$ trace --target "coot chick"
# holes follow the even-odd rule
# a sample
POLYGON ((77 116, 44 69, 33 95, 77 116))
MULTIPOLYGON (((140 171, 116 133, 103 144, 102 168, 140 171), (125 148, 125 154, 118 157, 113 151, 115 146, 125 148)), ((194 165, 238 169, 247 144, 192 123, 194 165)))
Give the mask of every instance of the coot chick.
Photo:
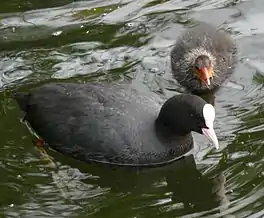
POLYGON ((176 43, 171 52, 171 66, 173 75, 176 80, 189 91, 196 94, 210 92, 208 91, 213 91, 220 87, 225 80, 233 73, 237 60, 237 48, 234 40, 230 36, 223 32, 218 31, 216 28, 206 23, 201 22, 200 24, 192 28, 188 29, 177 39, 176 43))
POLYGON ((218 141, 213 128, 215 113, 214 107, 206 102, 200 97, 189 94, 177 95, 167 100, 162 107, 157 102, 156 97, 141 94, 135 90, 122 85, 96 84, 50 83, 36 88, 29 93, 21 92, 16 93, 15 97, 20 107, 25 113, 25 119, 31 126, 34 131, 52 148, 64 154, 85 162, 96 162, 116 165, 137 166, 155 166, 165 164, 177 159, 185 154, 193 148, 193 140, 191 134, 191 130, 205 135, 218 149, 218 141))

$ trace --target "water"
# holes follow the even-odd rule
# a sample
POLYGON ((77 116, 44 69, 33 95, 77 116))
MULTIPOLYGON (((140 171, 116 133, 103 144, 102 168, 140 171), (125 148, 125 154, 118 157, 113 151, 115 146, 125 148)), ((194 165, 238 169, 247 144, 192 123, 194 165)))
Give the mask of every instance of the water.
POLYGON ((246 217, 255 218, 264 216, 264 145, 264 93, 263 89, 264 79, 264 31, 262 23, 264 8, 262 0, 209 0, 180 0, 168 1, 164 0, 84 1, 56 0, 34 1, 10 0, 0 3, 0 86, 1 92, 0 123, 1 141, 0 152, 0 213, 2 217, 124 217, 132 218, 175 217, 246 217), (22 90, 53 80, 69 80, 81 82, 93 81, 97 82, 106 81, 117 82, 130 81, 133 86, 143 91, 161 93, 166 97, 182 91, 172 78, 169 65, 169 53, 177 37, 185 27, 191 25, 197 21, 205 21, 224 29, 236 39, 239 49, 239 63, 235 72, 227 84, 215 94, 216 120, 215 126, 221 149, 217 151, 209 145, 204 137, 194 133, 196 144, 193 155, 171 165, 151 170, 136 170, 102 167, 85 164, 51 151, 45 155, 31 143, 34 138, 20 120, 22 114, 10 95, 11 91, 22 90))

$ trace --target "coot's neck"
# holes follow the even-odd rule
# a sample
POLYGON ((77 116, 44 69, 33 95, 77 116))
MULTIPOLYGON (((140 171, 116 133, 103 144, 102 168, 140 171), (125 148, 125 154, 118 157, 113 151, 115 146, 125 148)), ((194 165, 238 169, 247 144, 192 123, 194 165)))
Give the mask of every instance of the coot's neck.
POLYGON ((182 132, 178 129, 171 127, 168 126, 158 118, 155 121, 155 128, 156 134, 160 140, 164 141, 176 140, 180 142, 181 141, 191 137, 192 138, 191 132, 182 132))

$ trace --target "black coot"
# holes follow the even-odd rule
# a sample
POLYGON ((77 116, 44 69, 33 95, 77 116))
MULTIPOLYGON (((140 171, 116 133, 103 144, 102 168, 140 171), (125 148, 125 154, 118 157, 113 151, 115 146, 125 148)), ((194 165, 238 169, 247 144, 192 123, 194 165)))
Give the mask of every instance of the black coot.
POLYGON ((96 84, 50 83, 37 88, 29 93, 20 92, 14 95, 21 108, 25 113, 25 120, 29 122, 31 126, 38 135, 55 150, 79 160, 87 162, 97 162, 117 165, 140 166, 154 166, 168 163, 180 157, 192 149, 193 145, 191 130, 206 135, 218 149, 218 142, 213 127, 213 123, 215 114, 214 107, 206 102, 200 97, 188 94, 177 95, 167 100, 162 107, 157 102, 154 97, 144 95, 133 89, 123 85, 96 84))
POLYGON ((234 71, 237 60, 237 48, 234 40, 230 36, 223 32, 219 31, 214 27, 208 24, 201 22, 196 26, 187 30, 178 38, 174 47, 171 52, 171 65, 173 76, 180 84, 193 93, 204 93, 212 90, 216 90, 234 71))

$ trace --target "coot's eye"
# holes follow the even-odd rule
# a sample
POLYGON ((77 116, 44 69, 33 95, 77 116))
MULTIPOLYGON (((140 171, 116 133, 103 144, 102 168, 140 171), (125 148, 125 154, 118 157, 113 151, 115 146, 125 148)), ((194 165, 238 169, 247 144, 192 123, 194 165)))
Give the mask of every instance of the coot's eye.
POLYGON ((205 121, 203 117, 198 117, 197 120, 197 124, 199 127, 200 128, 207 128, 206 123, 205 125, 205 121))

